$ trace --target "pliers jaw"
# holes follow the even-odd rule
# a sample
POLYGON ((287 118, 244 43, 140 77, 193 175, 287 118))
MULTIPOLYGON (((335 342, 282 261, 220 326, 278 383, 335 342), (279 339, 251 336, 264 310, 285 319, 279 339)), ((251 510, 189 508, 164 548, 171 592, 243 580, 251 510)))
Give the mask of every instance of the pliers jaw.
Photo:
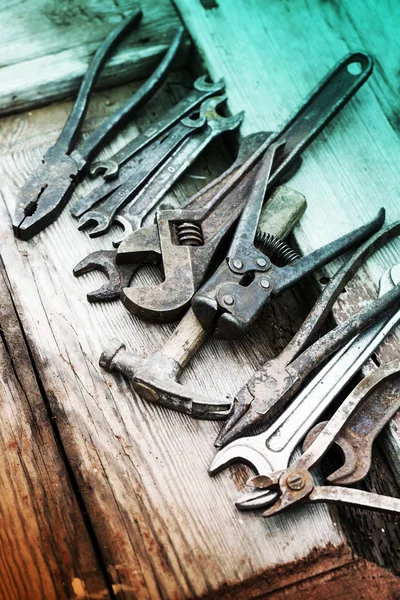
POLYGON ((13 227, 15 236, 26 241, 41 231, 56 220, 71 196, 77 181, 78 176, 85 163, 82 157, 76 152, 70 155, 63 153, 56 145, 49 148, 37 170, 27 179, 18 195, 18 199, 13 218, 13 227))
POLYGON ((262 266, 253 265, 248 267, 241 262, 242 268, 235 268, 235 260, 229 259, 222 263, 216 272, 194 297, 192 303, 192 307, 198 319, 207 330, 215 327, 215 337, 219 339, 230 340, 242 338, 248 328, 249 322, 256 319, 263 307, 269 300, 273 292, 273 280, 275 268, 267 257, 254 248, 259 256, 258 260, 262 266))

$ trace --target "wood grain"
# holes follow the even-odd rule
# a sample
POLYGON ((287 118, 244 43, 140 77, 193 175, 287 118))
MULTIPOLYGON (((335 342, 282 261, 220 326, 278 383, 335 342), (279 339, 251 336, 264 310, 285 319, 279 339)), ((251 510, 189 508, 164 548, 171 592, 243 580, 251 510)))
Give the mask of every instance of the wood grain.
POLYGON ((17 598, 25 599, 98 598, 109 598, 107 585, 98 562, 62 456, 59 450, 43 397, 38 384, 8 288, 3 267, 0 265, 0 477, 0 597, 5 600, 17 598))
MULTIPOLYGON (((176 325, 144 323, 126 312, 120 302, 94 306, 86 303, 85 292, 101 283, 99 273, 75 280, 71 268, 87 253, 110 243, 109 238, 92 240, 78 230, 67 209, 55 223, 28 243, 13 238, 8 212, 13 210, 17 189, 43 153, 43 145, 35 147, 35 142, 49 139, 61 128, 68 105, 52 106, 51 119, 46 120, 47 110, 38 109, 26 123, 23 138, 17 134, 14 152, 2 156, 1 190, 2 200, 0 234, 2 254, 21 321, 65 449, 93 526, 114 592, 121 598, 190 598, 208 595, 219 597, 220 590, 259 579, 259 584, 248 587, 248 598, 280 588, 282 572, 289 583, 353 561, 339 525, 334 526, 327 507, 302 508, 269 521, 235 511, 234 502, 249 474, 243 466, 211 479, 207 474, 218 424, 203 422, 147 404, 131 392, 124 378, 107 374, 98 367, 98 358, 107 339, 120 336, 135 353, 149 353, 161 347, 176 325), (294 567, 302 558, 306 561, 301 570, 294 567)), ((237 344, 209 341, 193 359, 181 379, 197 390, 222 399, 239 388, 259 363, 283 347, 306 313, 301 299, 289 293, 265 311, 263 320, 243 342, 237 344)), ((198 161, 172 195, 183 199, 226 167, 229 159, 220 144, 207 151, 205 161, 198 161)), ((96 123, 95 107, 102 113, 105 96, 117 105, 128 91, 124 88, 97 95, 90 123, 96 123)), ((5 120, 4 138, 18 127, 11 117, 5 120)), ((138 275, 149 284, 158 274, 148 268, 138 275)), ((172 78, 164 89, 178 93, 178 80, 172 78)), ((84 181, 75 194, 85 194, 92 184, 84 181)), ((158 97, 158 107, 168 105, 168 95, 158 97)), ((144 113, 140 126, 147 124, 144 113)), ((146 119, 153 118, 149 107, 146 119)))
MULTIPOLYGON (((85 0, 59 0, 55 2, 47 0, 16 0, 12 2, 3 2, 0 7, 1 36, 3 52, 0 64, 0 115, 13 113, 49 103, 67 97, 76 92, 93 54, 111 30, 139 5, 128 0, 85 0)), ((98 87, 109 87, 148 76, 160 60, 173 36, 179 20, 170 3, 166 1, 156 2, 141 0, 140 5, 144 13, 140 26, 124 40, 105 66, 98 83, 98 87)), ((188 57, 189 41, 185 40, 177 59, 177 66, 185 65, 188 57)))

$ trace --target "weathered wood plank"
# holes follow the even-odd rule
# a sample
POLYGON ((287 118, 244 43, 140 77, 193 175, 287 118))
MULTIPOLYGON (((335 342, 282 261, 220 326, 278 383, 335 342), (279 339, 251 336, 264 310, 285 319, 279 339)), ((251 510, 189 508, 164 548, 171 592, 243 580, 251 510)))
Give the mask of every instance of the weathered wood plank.
MULTIPOLYGON (((129 0, 89 0, 83 3, 79 0, 50 2, 46 0, 18 0, 2 3, 0 10, 2 57, 0 64, 0 115, 8 114, 45 104, 64 98, 76 92, 93 54, 109 32, 127 15, 135 8, 129 0)), ((144 0, 140 3, 144 13, 140 26, 123 41, 102 72, 98 85, 105 88, 147 76, 154 69, 172 38, 179 21, 176 13, 169 2, 165 0, 155 2, 144 0)), ((177 66, 185 64, 189 45, 188 39, 178 55, 177 66)))
POLYGON ((4 276, 4 268, 0 266, 0 494, 0 597, 5 599, 30 598, 48 600, 95 597, 105 599, 109 597, 106 584, 72 488, 67 471, 58 447, 42 395, 38 385, 4 276))
MULTIPOLYGON (((239 514, 234 507, 234 500, 246 481, 248 473, 245 467, 231 471, 232 484, 228 483, 229 472, 210 480, 206 471, 214 452, 212 444, 219 426, 215 423, 195 421, 185 416, 149 405, 133 394, 123 379, 102 372, 96 363, 107 338, 120 336, 134 352, 149 353, 162 345, 175 325, 144 323, 128 314, 120 303, 94 306, 85 302, 85 290, 98 286, 102 277, 95 273, 77 281, 72 274, 72 268, 86 253, 105 246, 105 239, 92 240, 77 230, 72 218, 66 210, 55 224, 29 242, 15 241, 5 206, 12 211, 18 187, 40 157, 44 147, 35 147, 35 141, 50 138, 62 124, 67 105, 52 106, 51 119, 48 123, 40 110, 25 122, 24 140, 18 134, 15 152, 2 157, 1 193, 3 199, 1 221, 2 254, 27 338, 62 439, 91 519, 115 590, 127 598, 185 598, 215 596, 232 587, 236 598, 250 598, 352 562, 352 555, 346 544, 339 523, 333 524, 327 507, 300 508, 292 513, 266 521, 251 514, 239 514), (303 558, 302 569, 295 567, 303 558)), ((281 349, 304 315, 301 299, 286 293, 283 298, 268 309, 262 323, 240 344, 229 344, 213 341, 203 347, 186 370, 183 381, 200 391, 222 398, 238 389, 261 360, 281 349)), ((199 161, 173 194, 182 199, 227 165, 227 157, 215 146, 205 161, 199 161)), ((127 91, 123 89, 99 94, 93 108, 102 107, 106 98, 118 103, 127 91)), ((16 129, 16 121, 8 118, 3 135, 16 129)), ((148 283, 155 277, 154 271, 148 270, 140 277, 148 283)), ((167 94, 159 98, 158 105, 164 108, 169 102, 167 94)), ((141 127, 151 116, 150 107, 142 116, 141 127)), ((86 181, 76 192, 81 195, 89 189, 86 181)))

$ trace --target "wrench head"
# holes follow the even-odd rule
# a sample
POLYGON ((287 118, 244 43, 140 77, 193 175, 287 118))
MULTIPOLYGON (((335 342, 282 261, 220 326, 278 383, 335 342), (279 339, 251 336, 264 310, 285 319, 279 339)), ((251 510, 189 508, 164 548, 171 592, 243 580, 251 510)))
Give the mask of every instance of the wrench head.
POLYGON ((92 164, 89 171, 91 176, 94 177, 100 174, 103 174, 104 179, 108 180, 116 178, 118 174, 119 170, 119 166, 113 159, 107 159, 109 160, 98 161, 92 164))
POLYGON ((87 300, 90 302, 102 302, 114 300, 119 298, 122 288, 130 283, 134 273, 137 269, 137 265, 117 265, 115 261, 116 257, 116 250, 100 250, 90 254, 77 264, 73 270, 73 274, 77 277, 96 270, 100 271, 107 276, 108 281, 99 288, 87 294, 87 300))
POLYGON ((91 238, 95 238, 105 234, 110 229, 111 225, 110 219, 99 210, 93 210, 89 211, 80 218, 78 224, 78 229, 81 230, 85 229, 90 226, 94 224, 94 228, 88 233, 91 238))
MULTIPOLYGON (((224 447, 217 452, 209 467, 208 471, 211 476, 216 474, 235 463, 241 463, 245 464, 251 468, 259 475, 266 475, 274 471, 273 466, 268 458, 268 454, 265 444, 265 435, 261 434, 256 436, 251 436, 235 440, 224 447)), ((241 510, 253 510, 267 507, 274 503, 277 498, 277 494, 272 491, 255 489, 248 493, 242 495, 235 503, 236 507, 241 510)))
POLYGON ((225 88, 225 82, 222 78, 215 83, 211 81, 208 75, 204 75, 195 80, 194 88, 200 91, 214 93, 216 94, 223 91, 225 88))

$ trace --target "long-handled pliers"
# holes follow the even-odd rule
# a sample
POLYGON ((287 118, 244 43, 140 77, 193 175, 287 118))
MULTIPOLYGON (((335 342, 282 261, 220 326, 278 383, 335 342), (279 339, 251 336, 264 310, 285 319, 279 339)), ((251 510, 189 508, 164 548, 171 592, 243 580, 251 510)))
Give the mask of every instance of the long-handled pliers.
POLYGON ((47 150, 38 168, 29 178, 20 190, 13 218, 13 227, 16 236, 22 239, 28 239, 44 229, 57 218, 68 201, 77 183, 82 176, 88 163, 106 141, 151 97, 164 81, 183 39, 184 31, 183 27, 179 27, 169 48, 158 67, 146 81, 127 101, 121 108, 111 115, 76 148, 76 142, 86 111, 90 93, 106 60, 119 41, 134 27, 141 21, 142 11, 137 10, 110 33, 95 54, 83 80, 75 103, 67 121, 56 143, 47 150))

